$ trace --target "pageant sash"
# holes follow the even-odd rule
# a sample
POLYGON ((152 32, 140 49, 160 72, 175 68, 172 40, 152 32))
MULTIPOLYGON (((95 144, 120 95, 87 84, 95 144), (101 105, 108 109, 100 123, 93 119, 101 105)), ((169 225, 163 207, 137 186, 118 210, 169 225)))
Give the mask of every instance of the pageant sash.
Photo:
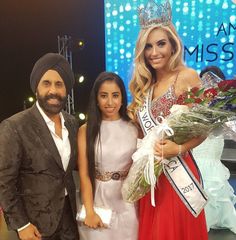
MULTIPOLYGON (((182 201, 193 215, 197 217, 207 202, 207 197, 202 187, 197 180, 193 175, 191 171, 188 167, 180 157, 176 157, 169 160, 163 159, 162 163, 163 167, 163 171, 169 181, 182 201)), ((154 119, 150 112, 151 95, 152 89, 147 95, 144 102, 143 107, 139 110, 137 114, 141 127, 143 131, 144 135, 147 135, 151 130, 159 125, 154 119)), ((155 207, 154 192, 154 184, 152 180, 150 184, 149 180, 148 182, 151 186, 151 204, 155 207)), ((154 156, 153 159, 149 164, 147 172, 153 175, 154 170, 151 170, 150 167, 154 168, 154 156)), ((148 178, 153 179, 153 176, 151 176, 148 178)))
POLYGON ((146 97, 144 101, 143 105, 139 110, 137 114, 140 124, 141 127, 144 134, 145 135, 147 135, 148 132, 152 130, 152 128, 156 126, 156 123, 149 111, 150 107, 150 102, 151 104, 150 97, 151 96, 150 92, 149 92, 146 97))
POLYGON ((192 173, 191 171, 183 160, 179 156, 166 161, 163 165, 163 169, 164 173, 171 184, 183 202, 191 213, 196 217, 197 217, 206 204, 207 202, 207 196, 198 181, 192 173))

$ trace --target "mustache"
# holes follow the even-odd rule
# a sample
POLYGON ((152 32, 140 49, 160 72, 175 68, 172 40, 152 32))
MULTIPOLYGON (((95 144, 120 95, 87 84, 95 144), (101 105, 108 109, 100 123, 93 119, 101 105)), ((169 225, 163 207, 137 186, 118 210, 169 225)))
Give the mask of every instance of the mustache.
POLYGON ((53 99, 57 99, 59 101, 64 101, 65 97, 62 97, 56 94, 50 94, 46 96, 45 95, 45 100, 53 99))

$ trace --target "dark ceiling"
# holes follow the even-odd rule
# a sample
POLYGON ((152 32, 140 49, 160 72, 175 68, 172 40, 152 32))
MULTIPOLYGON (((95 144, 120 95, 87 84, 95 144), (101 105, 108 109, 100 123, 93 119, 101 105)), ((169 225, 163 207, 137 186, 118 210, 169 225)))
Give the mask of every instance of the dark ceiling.
POLYGON ((1 0, 0 5, 0 37, 1 61, 0 72, 1 76, 0 99, 0 121, 19 111, 23 110, 23 102, 28 96, 33 95, 29 86, 29 76, 35 61, 44 54, 48 52, 58 52, 57 36, 70 36, 75 44, 78 39, 83 39, 86 44, 82 51, 77 48, 72 47, 73 65, 73 71, 77 74, 81 74, 85 75, 86 81, 82 84, 76 84, 74 88, 75 102, 75 107, 76 111, 85 112, 86 110, 89 92, 96 77, 101 71, 105 70, 104 43, 104 8, 102 0, 19 0, 1 0))

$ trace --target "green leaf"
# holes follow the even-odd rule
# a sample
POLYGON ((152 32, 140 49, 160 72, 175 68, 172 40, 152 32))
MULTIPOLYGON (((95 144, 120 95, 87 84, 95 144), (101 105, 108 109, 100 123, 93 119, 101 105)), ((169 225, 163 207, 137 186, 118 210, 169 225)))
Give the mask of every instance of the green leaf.
POLYGON ((229 100, 228 103, 235 104, 236 104, 236 98, 229 100))
POLYGON ((231 93, 236 93, 236 88, 231 88, 227 91, 231 93))
POLYGON ((204 90, 204 88, 201 89, 196 92, 196 96, 198 97, 203 94, 204 90))
POLYGON ((186 98, 188 99, 185 99, 185 103, 194 103, 195 102, 194 99, 190 98, 186 98))

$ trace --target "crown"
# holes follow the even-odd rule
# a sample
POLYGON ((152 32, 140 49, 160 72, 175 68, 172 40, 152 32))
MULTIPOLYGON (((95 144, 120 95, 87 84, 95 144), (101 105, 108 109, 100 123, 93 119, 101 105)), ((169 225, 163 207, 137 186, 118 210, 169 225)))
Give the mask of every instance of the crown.
POLYGON ((168 0, 161 4, 156 3, 155 0, 149 0, 144 8, 139 8, 138 11, 140 26, 144 29, 154 25, 168 25, 171 23, 172 15, 171 6, 168 0))

